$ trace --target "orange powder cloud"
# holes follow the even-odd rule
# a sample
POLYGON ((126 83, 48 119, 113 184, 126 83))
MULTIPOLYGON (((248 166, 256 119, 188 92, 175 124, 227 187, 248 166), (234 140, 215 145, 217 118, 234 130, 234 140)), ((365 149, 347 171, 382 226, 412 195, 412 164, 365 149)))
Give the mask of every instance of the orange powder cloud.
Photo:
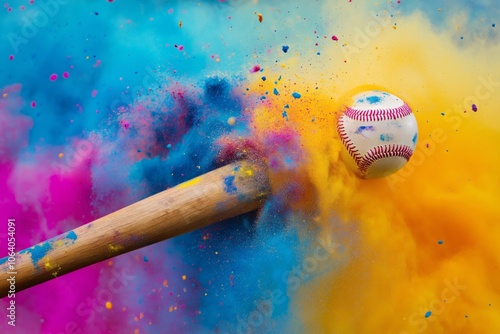
MULTIPOLYGON (((398 20, 397 29, 390 26, 384 27, 361 48, 342 50, 348 43, 354 43, 357 31, 352 25, 340 33, 339 43, 321 50, 332 62, 304 64, 306 55, 297 54, 286 62, 273 65, 265 73, 269 80, 253 83, 250 92, 268 97, 252 113, 255 136, 262 137, 280 129, 292 129, 298 133, 305 158, 296 175, 314 201, 315 206, 306 208, 315 214, 315 222, 321 227, 323 238, 329 235, 345 247, 344 253, 335 255, 348 259, 345 266, 330 270, 308 283, 293 296, 298 315, 307 333, 500 333, 500 210, 498 190, 500 186, 500 155, 496 144, 500 142, 500 69, 495 59, 500 47, 477 46, 473 49, 458 48, 451 40, 452 32, 436 33, 422 16, 415 14, 398 20), (403 169, 391 177, 372 181, 358 180, 338 157, 342 146, 335 131, 338 114, 353 93, 372 88, 383 89, 402 98, 412 107, 419 125, 419 141, 413 157, 403 169), (293 92, 301 93, 300 99, 292 97, 293 92), (477 105, 477 112, 472 111, 472 103, 477 105)), ((352 23, 362 31, 374 18, 367 13, 364 20, 358 18, 352 23)), ((275 184, 285 183, 288 176, 272 175, 275 184)))

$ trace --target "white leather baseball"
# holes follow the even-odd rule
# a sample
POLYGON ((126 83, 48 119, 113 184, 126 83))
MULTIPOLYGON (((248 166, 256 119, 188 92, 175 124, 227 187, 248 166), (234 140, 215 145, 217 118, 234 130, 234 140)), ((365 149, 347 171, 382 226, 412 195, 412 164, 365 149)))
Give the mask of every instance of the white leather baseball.
POLYGON ((370 179, 387 176, 401 169, 409 160, 415 149, 418 137, 418 129, 416 120, 411 109, 402 99, 383 91, 367 91, 354 96, 352 105, 348 106, 340 116, 337 125, 337 130, 344 147, 342 157, 349 167, 361 178, 370 179))

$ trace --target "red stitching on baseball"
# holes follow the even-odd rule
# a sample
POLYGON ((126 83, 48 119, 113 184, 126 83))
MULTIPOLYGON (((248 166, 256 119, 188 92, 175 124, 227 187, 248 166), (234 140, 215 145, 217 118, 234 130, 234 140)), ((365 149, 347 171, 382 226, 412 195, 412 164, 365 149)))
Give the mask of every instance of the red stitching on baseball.
POLYGON ((371 121, 392 120, 410 115, 412 112, 411 108, 405 103, 402 106, 394 108, 388 109, 380 109, 360 110, 349 107, 348 106, 345 112, 345 115, 350 118, 359 121, 371 121))
POLYGON ((383 146, 378 146, 369 150, 362 158, 362 161, 358 165, 361 173, 365 173, 372 164, 378 159, 398 156, 404 158, 408 161, 413 154, 413 150, 409 146, 403 145, 385 145, 383 146))
POLYGON ((358 165, 361 160, 361 156, 359 153, 359 151, 349 138, 344 126, 344 123, 343 116, 341 116, 338 121, 337 124, 337 130, 339 134, 341 140, 348 152, 358 165))

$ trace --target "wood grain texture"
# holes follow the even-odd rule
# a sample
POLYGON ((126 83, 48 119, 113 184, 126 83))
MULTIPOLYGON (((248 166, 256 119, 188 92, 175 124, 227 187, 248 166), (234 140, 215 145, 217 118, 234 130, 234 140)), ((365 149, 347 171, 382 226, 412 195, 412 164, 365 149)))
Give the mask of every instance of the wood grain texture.
MULTIPOLYGON (((262 165, 245 161, 239 161, 208 173, 140 201, 94 221, 17 253, 16 258, 16 292, 76 270, 107 259, 214 223, 232 217, 257 209, 268 194, 269 189, 266 169, 262 165)), ((6 279, 10 277, 7 259, 0 260, 0 298, 6 296, 9 289, 9 283, 6 279)))

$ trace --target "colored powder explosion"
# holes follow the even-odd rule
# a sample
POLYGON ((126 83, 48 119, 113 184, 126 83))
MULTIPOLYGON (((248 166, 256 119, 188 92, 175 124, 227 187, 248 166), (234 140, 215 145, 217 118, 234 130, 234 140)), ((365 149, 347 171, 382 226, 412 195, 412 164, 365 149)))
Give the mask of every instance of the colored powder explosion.
MULTIPOLYGON (((1 231, 7 231, 7 218, 16 218, 16 248, 20 250, 98 218, 113 211, 241 157, 262 158, 269 166, 273 194, 259 212, 248 214, 96 264, 16 294, 16 328, 8 325, 5 316, 0 324, 1 333, 499 333, 500 329, 500 259, 499 156, 496 146, 500 139, 500 69, 496 59, 500 49, 497 22, 500 6, 492 1, 421 2, 317 1, 312 5, 305 1, 211 1, 187 2, 138 1, 133 4, 109 0, 91 4, 80 1, 39 0, 18 4, 6 3, 1 14, 0 87, 0 140, 1 231), (413 109, 419 125, 419 141, 413 157, 401 171, 385 179, 370 181, 357 180, 338 157, 342 146, 335 131, 338 114, 354 93, 375 87, 402 97, 413 109)), ((1 257, 7 253, 6 233, 0 232, 1 257)), ((35 250, 32 255, 50 267, 50 259, 35 250)), ((10 300, 0 300, 4 313, 10 300)))

